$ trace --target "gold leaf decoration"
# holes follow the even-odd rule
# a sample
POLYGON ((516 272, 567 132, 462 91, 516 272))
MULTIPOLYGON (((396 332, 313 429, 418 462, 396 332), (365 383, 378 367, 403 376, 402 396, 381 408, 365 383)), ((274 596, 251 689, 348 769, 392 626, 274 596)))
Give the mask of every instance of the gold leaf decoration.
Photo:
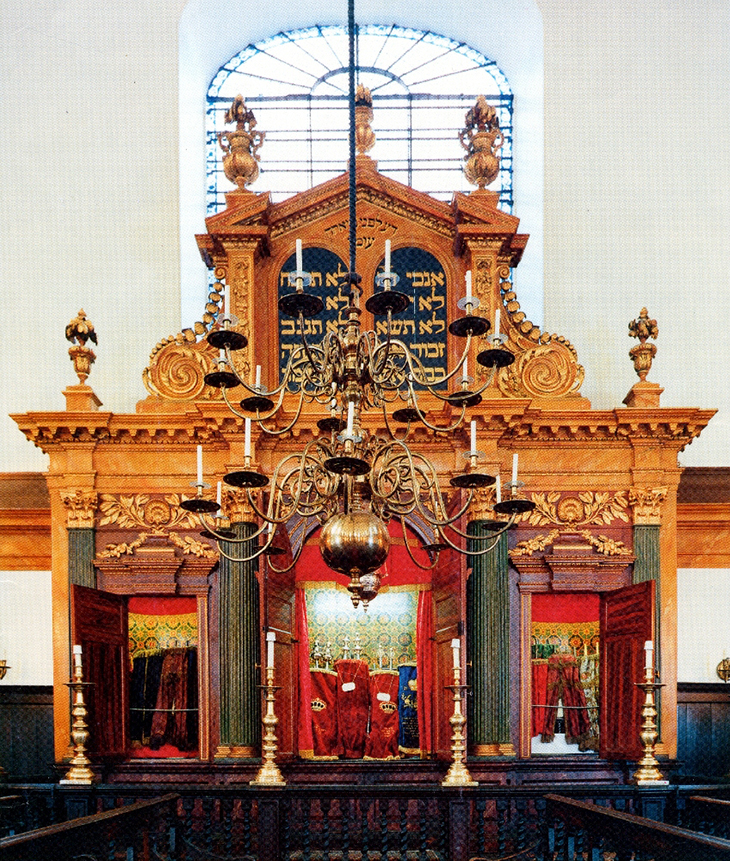
POLYGON ((602 535, 595 536, 588 530, 581 530, 580 535, 585 538, 588 543, 595 548, 597 552, 607 556, 613 556, 622 555, 631 556, 632 554, 622 541, 614 540, 602 535))
POLYGON ((174 532, 170 532, 168 536, 171 543, 182 549, 184 555, 192 555, 202 558, 216 558, 218 554, 210 545, 188 536, 181 536, 174 532))
POLYGON ((171 528, 195 529, 198 525, 196 518, 190 513, 180 508, 181 496, 177 494, 169 494, 161 497, 139 494, 132 496, 102 494, 99 508, 101 515, 99 526, 113 524, 121 528, 141 528, 149 530, 153 534, 163 534, 171 528))
POLYGON ((627 512, 628 502, 625 492, 621 491, 613 495, 606 492, 583 491, 574 496, 562 496, 557 490, 546 493, 536 493, 531 496, 536 508, 523 517, 522 521, 534 526, 545 526, 551 524, 574 527, 589 525, 608 525, 617 520, 628 522, 629 516, 627 512))
POLYGON ((204 377, 215 370, 215 352, 205 339, 193 345, 180 344, 175 342, 167 344, 153 354, 150 363, 143 373, 143 382, 150 393, 163 398, 174 400, 208 400, 222 397, 219 390, 206 385, 204 377))
POLYGON ((546 535, 537 535, 532 538, 518 543, 510 552, 510 556, 515 556, 532 555, 536 552, 544 550, 547 547, 552 545, 560 533, 560 530, 555 529, 546 535))
POLYGON ((119 558, 124 555, 130 555, 147 540, 147 534, 141 532, 135 541, 129 543, 125 542, 117 544, 110 544, 98 555, 102 558, 119 558))
POLYGON ((518 353, 513 364, 501 370, 497 378, 498 387, 504 395, 515 397, 558 397, 577 393, 583 381, 584 369, 577 361, 573 351, 557 339, 545 344, 541 344, 518 353))

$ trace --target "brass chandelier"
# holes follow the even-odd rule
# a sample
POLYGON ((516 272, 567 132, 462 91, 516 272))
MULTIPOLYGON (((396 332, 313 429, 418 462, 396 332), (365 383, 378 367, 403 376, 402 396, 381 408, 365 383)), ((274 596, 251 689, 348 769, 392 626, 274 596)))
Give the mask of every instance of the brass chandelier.
POLYGON ((505 347, 497 310, 493 335, 489 336, 490 322, 473 314, 480 302, 472 293, 470 272, 466 278, 466 294, 457 304, 465 315, 449 323, 450 335, 464 340, 464 350, 454 370, 432 380, 420 360, 394 333, 393 320, 410 306, 410 296, 397 290, 398 277, 390 265, 390 241, 386 240, 383 271, 375 277, 377 290, 365 303, 365 310, 386 323, 383 335, 362 328, 361 279, 356 273, 355 107, 370 96, 362 86, 355 90, 354 15, 353 0, 349 0, 350 83, 349 234, 350 263, 342 285, 349 298, 344 324, 317 343, 307 341, 304 321, 323 312, 323 299, 307 292, 312 276, 303 269, 301 240, 296 241, 295 270, 287 275, 291 292, 279 298, 279 311, 297 321, 299 344, 292 350, 278 386, 268 390, 261 386, 259 370, 253 386, 237 368, 235 353, 247 346, 247 339, 235 329, 238 321, 230 313, 227 289, 220 325, 206 339, 219 353, 217 370, 205 377, 206 384, 219 388, 230 411, 245 421, 244 467, 223 476, 227 485, 243 489, 261 526, 243 539, 229 529, 217 502, 204 497, 200 446, 196 497, 181 502, 184 509, 199 514, 206 535, 215 539, 222 555, 234 561, 249 561, 266 554, 274 571, 287 571, 296 563, 303 541, 285 566, 277 569, 271 557, 283 551, 274 544, 276 528, 304 521, 304 534, 320 524, 320 548, 325 565, 351 578, 348 587, 354 605, 367 607, 380 588, 380 573, 390 548, 389 521, 400 521, 410 559, 421 568, 434 568, 440 551, 450 548, 465 555, 464 539, 470 539, 469 555, 487 554, 519 515, 535 507, 532 502, 519 496, 515 454, 511 482, 507 483, 504 499, 497 478, 479 471, 475 421, 471 421, 470 448, 465 454, 468 469, 449 480, 454 489, 468 491, 457 511, 449 510, 434 465, 426 456, 413 450, 407 440, 412 426, 424 425, 435 434, 449 434, 464 424, 467 409, 478 405, 498 370, 514 362, 514 354, 505 347), (316 422, 320 433, 299 452, 284 456, 269 477, 251 466, 251 421, 255 421, 264 433, 279 437, 290 433, 299 422, 305 402, 321 405, 323 416, 316 422), (496 484, 495 515, 508 517, 485 536, 469 535, 458 526, 477 489, 496 484), (431 424, 419 399, 425 393, 459 411, 448 427, 431 424), (428 535, 422 546, 429 554, 430 565, 417 561, 409 543, 405 521, 417 520, 428 535), (487 371, 485 383, 475 389, 467 371, 467 360, 474 337, 487 343, 475 358, 487 371), (385 432, 382 436, 370 433, 361 418, 369 410, 382 410, 385 432), (275 425, 287 395, 298 399, 293 418, 280 428, 275 425), (227 391, 241 385, 248 394, 238 405, 232 402, 227 391), (228 551, 241 544, 242 557, 228 551))

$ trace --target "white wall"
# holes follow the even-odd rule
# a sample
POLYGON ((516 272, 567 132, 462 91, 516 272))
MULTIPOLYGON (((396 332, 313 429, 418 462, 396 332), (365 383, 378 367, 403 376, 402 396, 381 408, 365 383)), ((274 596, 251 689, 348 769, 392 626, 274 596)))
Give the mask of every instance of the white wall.
POLYGON ((718 569, 679 569, 678 574, 678 604, 680 611, 678 622, 678 682, 720 682, 716 672, 717 666, 722 659, 730 656, 730 570, 718 569))
MULTIPOLYGON (((41 470, 46 462, 21 435, 6 413, 63 408, 62 388, 75 381, 63 335, 64 326, 82 306, 99 332, 98 359, 89 381, 108 409, 129 412, 145 393, 139 377, 157 340, 180 329, 180 282, 198 289, 202 270, 191 234, 203 228, 201 140, 204 89, 216 66, 248 41, 316 21, 309 5, 251 4, 242 0, 192 0, 185 9, 182 0, 99 4, 93 0, 35 0, 0 6, 0 277, 6 337, 0 356, 0 470, 41 470), (198 192, 180 199, 180 173, 199 176, 198 192)), ((662 0, 587 5, 583 0, 537 0, 544 30, 545 138, 545 327, 572 339, 586 368, 585 394, 599 407, 616 407, 636 379, 628 357, 627 324, 645 304, 660 324, 659 352, 649 378, 665 386, 664 404, 722 408, 702 438, 681 457, 685 464, 730 465, 730 387, 726 382, 730 343, 722 328, 730 313, 730 242, 730 89, 726 83, 730 57, 730 5, 724 0, 662 0)), ((540 115, 540 80, 531 77, 529 57, 541 54, 540 16, 531 0, 489 0, 418 5, 400 0, 359 0, 359 20, 393 20, 466 40, 498 61, 515 89, 517 118, 540 115)), ((541 251, 539 212, 519 208, 523 185, 543 186, 540 164, 516 175, 517 212, 538 251, 524 260, 521 290, 527 296, 541 251)), ((345 0, 321 0, 315 18, 323 23, 344 22, 345 0)), ((535 145, 543 130, 528 123, 521 137, 535 145)))
POLYGON ((52 654, 52 622, 51 571, 6 571, 0 573, 0 659, 5 659, 10 668, 0 686, 27 685, 53 685, 52 654))

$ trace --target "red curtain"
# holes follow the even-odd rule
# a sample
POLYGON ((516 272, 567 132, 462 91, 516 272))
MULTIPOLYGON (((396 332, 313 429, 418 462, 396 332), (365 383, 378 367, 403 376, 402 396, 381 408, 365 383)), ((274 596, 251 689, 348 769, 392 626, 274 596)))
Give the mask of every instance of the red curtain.
POLYGON ((548 702, 547 688, 548 670, 547 660, 540 662, 533 660, 532 665, 532 702, 539 704, 532 707, 532 723, 531 736, 534 737, 541 734, 545 725, 549 719, 547 714, 548 710, 545 706, 548 702))
POLYGON ((188 737, 188 674, 187 649, 176 648, 166 651, 163 662, 155 712, 153 716, 150 737, 150 749, 159 749, 164 743, 169 743, 181 750, 191 748, 188 737))
POLYGON ((312 723, 312 688, 311 683, 307 611, 304 589, 298 588, 295 591, 295 613, 296 619, 295 628, 297 641, 296 645, 297 653, 296 657, 299 680, 299 701, 297 734, 299 755, 303 758, 311 758, 314 754, 314 745, 312 723))
POLYGON ((399 674, 397 670, 374 670, 370 677, 370 731, 367 735, 365 749, 365 759, 391 759, 398 758, 398 702, 399 674))
POLYGON ((369 668, 366 661, 348 658, 336 661, 334 666, 337 673, 337 719, 338 733, 343 755, 347 758, 363 758, 367 731, 369 707, 369 668))
POLYGON ((543 742, 551 742, 554 737, 554 727, 558 701, 563 700, 566 742, 570 744, 579 743, 585 739, 590 731, 590 723, 576 659, 572 654, 556 653, 548 658, 547 687, 547 697, 545 701, 549 707, 544 710, 544 720, 540 730, 543 742))
POLYGON ((313 739, 313 749, 315 757, 336 758, 341 751, 338 739, 337 708, 337 675, 334 671, 322 668, 313 668, 310 675, 311 683, 311 723, 313 739))
POLYGON ((424 590, 419 593, 417 612, 416 636, 417 677, 418 681, 417 694, 417 703, 419 734, 419 741, 422 758, 431 753, 433 747, 432 742, 433 737, 432 722, 432 695, 434 680, 434 626, 432 594, 430 590, 424 590))

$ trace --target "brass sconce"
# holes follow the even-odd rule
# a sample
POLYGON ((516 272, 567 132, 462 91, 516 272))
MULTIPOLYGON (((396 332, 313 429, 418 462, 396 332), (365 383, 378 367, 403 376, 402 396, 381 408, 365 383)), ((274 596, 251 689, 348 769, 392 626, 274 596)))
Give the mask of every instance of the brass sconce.
POLYGON ((12 669, 7 663, 7 659, 2 659, 0 662, 0 680, 4 679, 8 669, 12 669))
POLYGON ((730 658, 724 657, 717 666, 716 671, 718 676, 722 681, 727 682, 730 680, 730 658))

